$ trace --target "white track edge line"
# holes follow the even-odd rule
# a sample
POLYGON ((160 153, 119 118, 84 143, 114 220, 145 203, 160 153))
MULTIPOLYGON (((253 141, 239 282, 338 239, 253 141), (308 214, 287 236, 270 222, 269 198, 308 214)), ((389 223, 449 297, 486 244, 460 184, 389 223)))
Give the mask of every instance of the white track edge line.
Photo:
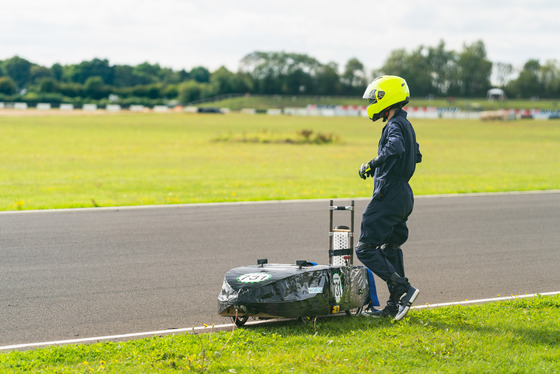
POLYGON ((411 309, 416 309, 433 308, 449 306, 460 305, 464 305, 484 303, 493 302, 504 301, 518 299, 528 298, 540 296, 551 296, 555 295, 560 294, 560 290, 555 292, 551 292, 531 294, 521 295, 513 295, 505 297, 490 298, 486 299, 471 300, 467 300, 455 302, 442 303, 434 304, 429 304, 414 306, 411 307, 411 309))
MULTIPOLYGON (((297 203, 313 202, 317 202, 333 200, 337 201, 344 200, 367 201, 371 200, 371 197, 357 197, 353 198, 347 197, 339 198, 303 199, 281 200, 270 200, 248 201, 206 203, 191 203, 173 204, 151 205, 119 206, 80 208, 47 209, 29 210, 0 211, 0 215, 11 214, 23 214, 40 213, 67 212, 108 211, 133 210, 191 207, 218 206, 230 206, 245 205, 297 203)), ((493 196, 516 195, 541 194, 553 194, 560 193, 560 190, 533 190, 531 191, 514 191, 492 192, 459 193, 424 195, 415 195, 414 199, 466 197, 478 197, 493 196)))
POLYGON ((92 342, 106 340, 113 340, 127 338, 165 334, 188 332, 194 332, 202 330, 206 330, 222 328, 233 327, 233 324, 223 324, 221 325, 205 326, 186 328, 171 329, 147 332, 132 333, 117 335, 95 337, 74 339, 33 343, 26 343, 7 346, 1 346, 0 350, 12 350, 24 348, 38 347, 52 345, 59 345, 92 342))
MULTIPOLYGON (((32 343, 28 343, 5 346, 0 346, 0 350, 13 350, 54 345, 60 345, 93 342, 105 340, 112 340, 145 336, 152 336, 164 334, 169 334, 185 332, 210 331, 213 329, 230 328, 234 328, 234 324, 220 324, 222 325, 203 326, 187 328, 171 329, 148 332, 133 333, 117 335, 96 337, 75 339, 32 343)), ((560 294, 560 290, 555 292, 550 292, 511 296, 473 300, 468 300, 456 302, 420 305, 411 307, 411 309, 415 309, 434 308, 447 306, 494 302, 535 297, 540 296, 551 296, 560 294)))

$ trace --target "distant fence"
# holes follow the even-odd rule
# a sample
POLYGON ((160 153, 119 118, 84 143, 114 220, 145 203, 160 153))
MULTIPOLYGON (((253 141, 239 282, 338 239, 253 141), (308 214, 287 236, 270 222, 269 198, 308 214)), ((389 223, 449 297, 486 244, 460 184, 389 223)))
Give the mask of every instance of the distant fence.
MULTIPOLYGON (((560 119, 560 111, 532 109, 511 109, 492 111, 463 111, 458 108, 446 108, 408 106, 404 109, 408 112, 408 118, 443 119, 470 119, 493 120, 511 120, 528 118, 539 119, 560 119)), ((53 108, 49 103, 38 103, 35 108, 28 107, 27 103, 6 103, 0 102, 0 109, 19 111, 35 110, 40 111, 49 111, 53 110, 97 112, 101 111, 112 112, 126 111, 131 112, 151 112, 162 113, 175 112, 198 113, 228 113, 232 111, 226 108, 217 108, 189 106, 174 106, 158 105, 151 108, 140 105, 131 105, 127 110, 118 105, 108 105, 104 108, 100 108, 95 104, 85 104, 80 108, 76 108, 71 104, 60 104, 59 108, 53 108)), ((300 116, 314 116, 333 117, 356 116, 367 117, 367 106, 341 105, 321 105, 311 104, 306 107, 278 108, 264 109, 245 108, 238 111, 245 114, 254 114, 300 116)))

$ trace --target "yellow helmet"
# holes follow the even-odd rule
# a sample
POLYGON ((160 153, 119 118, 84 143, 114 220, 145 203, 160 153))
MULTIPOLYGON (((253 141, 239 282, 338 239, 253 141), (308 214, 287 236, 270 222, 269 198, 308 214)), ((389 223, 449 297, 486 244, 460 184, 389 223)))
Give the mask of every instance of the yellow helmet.
POLYGON ((383 117, 385 122, 387 118, 389 109, 393 107, 402 107, 408 103, 410 98, 410 90, 405 80, 400 76, 380 76, 371 82, 366 89, 363 96, 364 99, 369 99, 370 104, 367 108, 367 113, 369 118, 375 121, 383 117))

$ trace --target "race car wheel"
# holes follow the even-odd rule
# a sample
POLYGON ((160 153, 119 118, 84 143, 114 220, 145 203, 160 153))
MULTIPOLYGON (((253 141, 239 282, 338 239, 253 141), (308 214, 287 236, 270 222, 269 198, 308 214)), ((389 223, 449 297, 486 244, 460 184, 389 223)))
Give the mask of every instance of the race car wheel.
POLYGON ((241 327, 246 323, 249 317, 250 316, 233 316, 235 317, 231 317, 233 321, 236 325, 236 326, 241 327))
POLYGON ((317 317, 309 316, 305 316, 303 317, 301 316, 297 318, 300 323, 306 324, 312 322, 317 317))
POLYGON ((361 314, 363 310, 363 307, 359 307, 351 310, 345 310, 346 315, 350 317, 353 316, 357 316, 361 314))

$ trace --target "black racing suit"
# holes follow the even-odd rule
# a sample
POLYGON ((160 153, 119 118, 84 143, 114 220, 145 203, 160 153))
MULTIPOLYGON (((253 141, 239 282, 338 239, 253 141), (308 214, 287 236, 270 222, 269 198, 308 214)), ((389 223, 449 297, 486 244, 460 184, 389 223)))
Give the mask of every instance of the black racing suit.
POLYGON ((400 247, 408 238, 407 220, 413 209, 414 201, 413 193, 409 181, 414 173, 416 166, 422 159, 414 129, 408 120, 406 111, 399 109, 394 114, 383 129, 378 148, 378 160, 381 164, 375 169, 374 180, 374 189, 372 199, 363 213, 361 225, 361 232, 356 250, 357 258, 383 280, 388 281, 395 272, 404 278, 404 267, 400 247))

